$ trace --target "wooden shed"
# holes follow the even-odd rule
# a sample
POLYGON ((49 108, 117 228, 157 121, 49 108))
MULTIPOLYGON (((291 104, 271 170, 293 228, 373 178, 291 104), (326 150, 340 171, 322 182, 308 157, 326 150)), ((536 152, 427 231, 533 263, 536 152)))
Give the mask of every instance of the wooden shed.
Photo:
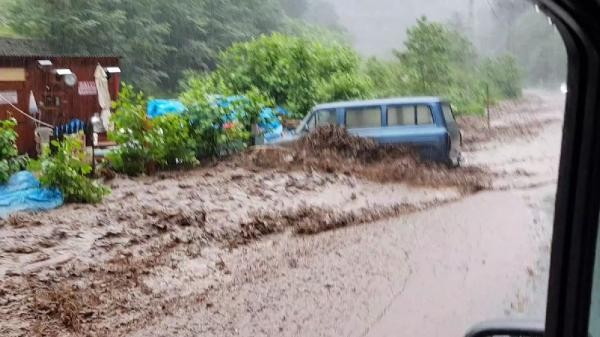
POLYGON ((34 132, 39 123, 16 111, 15 107, 35 118, 54 126, 64 125, 75 119, 88 123, 93 115, 101 111, 98 98, 94 73, 99 64, 110 72, 108 81, 111 98, 116 99, 119 89, 120 78, 119 57, 111 56, 56 55, 42 41, 0 38, 0 99, 0 119, 14 117, 18 122, 18 147, 20 152, 35 155, 36 150, 34 132))

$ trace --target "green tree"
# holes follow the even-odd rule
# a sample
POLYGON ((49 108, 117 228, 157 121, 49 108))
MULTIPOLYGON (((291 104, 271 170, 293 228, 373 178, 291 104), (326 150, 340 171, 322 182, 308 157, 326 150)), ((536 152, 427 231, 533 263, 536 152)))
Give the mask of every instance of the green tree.
POLYGON ((508 56, 496 59, 481 59, 472 43, 456 28, 429 21, 424 17, 418 20, 415 26, 408 29, 404 50, 394 52, 397 60, 384 62, 374 59, 368 60, 365 65, 365 71, 376 85, 376 92, 380 95, 390 96, 395 95, 434 95, 449 98, 459 113, 483 113, 486 100, 486 86, 489 86, 493 95, 492 99, 519 97, 521 90, 520 70, 512 58, 508 56))
POLYGON ((406 67, 398 60, 383 60, 373 57, 366 60, 363 68, 364 73, 371 79, 374 86, 374 92, 377 97, 388 97, 406 95, 412 94, 411 85, 411 79, 416 78, 415 74, 412 75, 407 72, 411 70, 406 67))
POLYGON ((333 100, 365 97, 369 95, 371 90, 371 81, 360 73, 360 58, 352 49, 338 44, 325 45, 317 41, 275 33, 269 36, 264 36, 249 42, 235 44, 220 55, 217 69, 213 75, 219 82, 226 83, 232 93, 242 93, 257 89, 272 98, 276 104, 285 107, 298 117, 303 116, 316 102, 333 100), (338 88, 331 87, 337 84, 341 86, 338 88), (347 86, 352 82, 352 87, 347 86))
POLYGON ((497 91, 496 96, 508 98, 516 98, 521 96, 522 78, 522 73, 520 70, 516 60, 512 55, 504 55, 496 58, 489 58, 483 61, 480 67, 483 79, 489 84, 492 89, 497 91))
POLYGON ((405 43, 405 52, 394 52, 399 60, 409 68, 415 71, 411 73, 415 77, 413 92, 420 94, 442 94, 450 84, 452 79, 450 74, 451 64, 451 40, 447 30, 442 24, 428 21, 424 16, 417 20, 417 25, 407 30, 407 39, 405 43))
POLYGON ((242 41, 283 28, 286 22, 281 5, 277 0, 249 0, 241 2, 234 0, 177 0, 171 1, 151 0, 18 0, 10 7, 9 24, 19 35, 46 40, 56 53, 101 55, 112 54, 122 56, 124 79, 147 91, 154 93, 171 92, 175 90, 185 71, 189 69, 214 69, 219 52, 235 42, 242 41))

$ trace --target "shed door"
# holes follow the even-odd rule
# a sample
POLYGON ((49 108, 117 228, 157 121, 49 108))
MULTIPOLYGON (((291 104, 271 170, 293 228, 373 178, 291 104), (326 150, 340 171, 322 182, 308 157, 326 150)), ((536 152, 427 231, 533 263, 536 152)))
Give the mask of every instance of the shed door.
MULTIPOLYGON (((25 116, 18 112, 3 99, 0 98, 0 119, 5 119, 12 117, 16 119, 18 123, 16 130, 19 136, 17 141, 17 145, 21 153, 26 152, 30 154, 35 154, 35 149, 34 130, 35 126, 33 122, 25 116)), ((6 82, 0 81, 0 94, 21 110, 26 113, 28 112, 28 101, 29 99, 25 89, 25 82, 6 82)))

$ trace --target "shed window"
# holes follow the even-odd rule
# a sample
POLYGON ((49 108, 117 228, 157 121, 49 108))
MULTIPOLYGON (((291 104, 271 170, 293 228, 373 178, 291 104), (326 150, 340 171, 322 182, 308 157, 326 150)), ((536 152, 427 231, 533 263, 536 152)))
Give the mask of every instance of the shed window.
POLYGON ((357 128, 366 128, 381 127, 381 107, 361 107, 359 108, 350 108, 346 109, 346 127, 350 129, 357 128))

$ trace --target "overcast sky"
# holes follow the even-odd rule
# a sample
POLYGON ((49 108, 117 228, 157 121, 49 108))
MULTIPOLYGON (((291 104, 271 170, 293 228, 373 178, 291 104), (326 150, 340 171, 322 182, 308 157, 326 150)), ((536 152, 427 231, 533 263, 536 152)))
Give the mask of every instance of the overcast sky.
MULTIPOLYGON (((388 55, 392 49, 401 49, 406 34, 406 29, 414 24, 418 18, 424 15, 434 21, 448 21, 456 12, 468 17, 469 10, 469 0, 324 0, 332 3, 335 7, 342 25, 350 32, 354 39, 354 44, 359 51, 366 55, 388 55)), ((490 11, 489 7, 493 2, 502 0, 474 0, 474 11, 477 15, 475 25, 478 21, 485 20, 490 11)), ((481 35, 483 32, 475 32, 481 35)))

